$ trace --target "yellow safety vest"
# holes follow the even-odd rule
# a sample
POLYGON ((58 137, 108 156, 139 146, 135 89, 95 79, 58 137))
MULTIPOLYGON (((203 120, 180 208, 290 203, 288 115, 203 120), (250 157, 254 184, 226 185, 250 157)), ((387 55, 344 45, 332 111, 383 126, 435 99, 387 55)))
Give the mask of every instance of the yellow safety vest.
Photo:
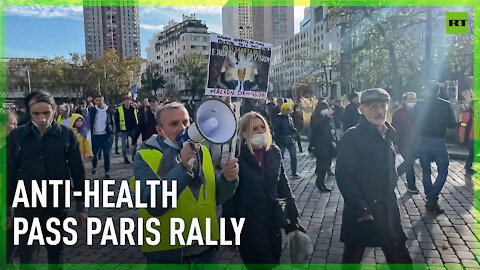
POLYGON ((60 114, 57 119, 57 122, 59 125, 62 124, 63 119, 62 118, 60 114))
MULTIPOLYGON (((119 117, 120 129, 121 131, 125 131, 126 130, 125 117, 123 107, 123 105, 118 107, 119 117)), ((136 123, 138 124, 137 110, 135 109, 134 108, 134 112, 136 123)))
MULTIPOLYGON (((192 218, 197 218, 199 222, 202 233, 203 239, 206 239, 206 222, 209 217, 211 224, 211 233, 210 240, 219 240, 219 228, 216 213, 216 190, 215 175, 210 153, 206 147, 202 145, 203 159, 203 171, 205 176, 206 184, 202 184, 197 201, 188 186, 186 187, 180 195, 177 201, 177 208, 171 208, 161 216, 156 217, 160 222, 160 226, 153 227, 160 232, 161 242, 156 246, 149 246, 145 240, 141 249, 143 253, 169 250, 181 248, 188 246, 176 243, 176 245, 170 245, 170 218, 182 218, 185 223, 185 229, 182 237, 186 240, 190 229, 192 218)), ((153 149, 141 149, 139 152, 143 159, 149 166, 153 172, 157 175, 158 179, 163 179, 157 173, 163 155, 159 150, 153 149)), ((143 208, 139 210, 139 217, 144 219, 144 240, 148 237, 153 237, 153 234, 149 233, 145 228, 145 223, 148 219, 153 217, 147 210, 143 208)), ((135 176, 130 181, 130 185, 135 191, 135 176)), ((162 207, 158 204, 157 207, 162 207)))

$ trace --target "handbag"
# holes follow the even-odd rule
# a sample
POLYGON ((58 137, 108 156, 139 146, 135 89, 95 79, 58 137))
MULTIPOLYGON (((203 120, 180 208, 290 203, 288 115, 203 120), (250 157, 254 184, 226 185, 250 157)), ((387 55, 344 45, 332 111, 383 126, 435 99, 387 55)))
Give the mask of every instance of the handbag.
POLYGON ((298 230, 295 230, 287 234, 290 251, 291 263, 296 264, 303 264, 308 263, 308 260, 313 253, 313 244, 309 236, 303 232, 298 230))

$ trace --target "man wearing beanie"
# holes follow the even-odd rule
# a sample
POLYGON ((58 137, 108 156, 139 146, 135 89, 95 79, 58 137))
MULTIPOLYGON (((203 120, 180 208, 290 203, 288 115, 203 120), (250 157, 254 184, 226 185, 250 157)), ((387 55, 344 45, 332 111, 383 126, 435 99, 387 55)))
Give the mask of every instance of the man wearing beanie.
POLYGON ((361 113, 359 124, 346 132, 340 141, 336 166, 336 180, 344 200, 344 206, 340 241, 345 243, 342 263, 361 263, 365 247, 381 247, 388 264, 411 264, 412 260, 405 244, 407 238, 403 230, 396 196, 394 192, 398 178, 395 166, 395 160, 396 154, 392 142, 395 131, 386 121, 386 114, 390 97, 384 89, 376 88, 364 91, 361 96, 359 109, 361 113))

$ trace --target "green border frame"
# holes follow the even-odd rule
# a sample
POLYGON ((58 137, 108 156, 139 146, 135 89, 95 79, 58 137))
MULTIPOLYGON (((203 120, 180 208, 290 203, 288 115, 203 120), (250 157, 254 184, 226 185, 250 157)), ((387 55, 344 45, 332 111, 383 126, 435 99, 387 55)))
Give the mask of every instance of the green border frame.
MULTIPOLYGON (((474 62, 474 93, 476 99, 474 109, 475 119, 480 118, 480 20, 480 0, 353 0, 253 0, 253 6, 391 6, 474 6, 474 12, 474 62)), ((0 0, 0 59, 5 59, 6 55, 6 6, 109 6, 124 5, 147 6, 222 6, 226 4, 230 6, 238 5, 236 1, 214 0, 92 0, 0 0)), ((4 220, 6 213, 6 176, 6 162, 5 147, 6 140, 3 128, 0 137, 0 218, 1 222, 0 253, 0 269, 6 269, 5 253, 6 241, 5 237, 4 220)), ((64 269, 80 270, 87 269, 146 269, 146 264, 63 264, 64 269)), ((357 268, 361 265, 344 266, 337 264, 308 264, 302 265, 284 264, 275 269, 340 269, 357 268)), ((480 202, 480 183, 474 180, 474 236, 478 239, 477 233, 480 228, 479 216, 480 202)), ((1 108, 5 108, 6 90, 6 67, 4 60, 0 63, 0 94, 1 108)), ((478 153, 480 149, 480 125, 475 125, 475 161, 474 165, 477 172, 474 179, 478 180, 480 165, 480 157, 478 153)), ((194 268, 200 269, 241 269, 242 265, 199 265, 194 268)), ((20 269, 48 269, 48 265, 40 264, 38 265, 15 265, 20 269)), ((443 269, 444 265, 415 264, 413 269, 439 268, 443 269)), ((363 264, 360 268, 371 269, 388 269, 388 265, 374 265, 363 264)), ((189 269, 183 265, 159 265, 159 268, 170 269, 189 269)), ((475 240, 474 253, 475 257, 480 256, 480 247, 479 242, 475 240)), ((0 114, 0 128, 5 126, 6 122, 4 114, 0 114)), ((469 265, 452 265, 444 266, 450 268, 468 267, 469 265)), ((398 265, 399 269, 405 269, 409 266, 398 265)))

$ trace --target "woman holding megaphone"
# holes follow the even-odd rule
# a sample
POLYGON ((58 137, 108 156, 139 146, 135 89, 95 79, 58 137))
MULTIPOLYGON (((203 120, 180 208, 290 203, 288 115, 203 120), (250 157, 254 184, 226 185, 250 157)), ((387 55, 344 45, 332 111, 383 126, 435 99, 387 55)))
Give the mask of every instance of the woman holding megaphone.
POLYGON ((272 268, 275 264, 279 264, 280 260, 282 242, 280 228, 284 228, 287 234, 295 230, 305 231, 299 224, 299 215, 297 207, 282 165, 282 158, 279 147, 272 143, 272 138, 268 124, 264 117, 256 112, 248 112, 239 121, 238 135, 239 139, 239 154, 238 158, 239 170, 239 184, 234 196, 223 207, 224 216, 231 217, 245 217, 245 224, 242 231, 239 249, 242 260, 251 269, 256 264, 271 264, 259 266, 263 268, 272 268))

